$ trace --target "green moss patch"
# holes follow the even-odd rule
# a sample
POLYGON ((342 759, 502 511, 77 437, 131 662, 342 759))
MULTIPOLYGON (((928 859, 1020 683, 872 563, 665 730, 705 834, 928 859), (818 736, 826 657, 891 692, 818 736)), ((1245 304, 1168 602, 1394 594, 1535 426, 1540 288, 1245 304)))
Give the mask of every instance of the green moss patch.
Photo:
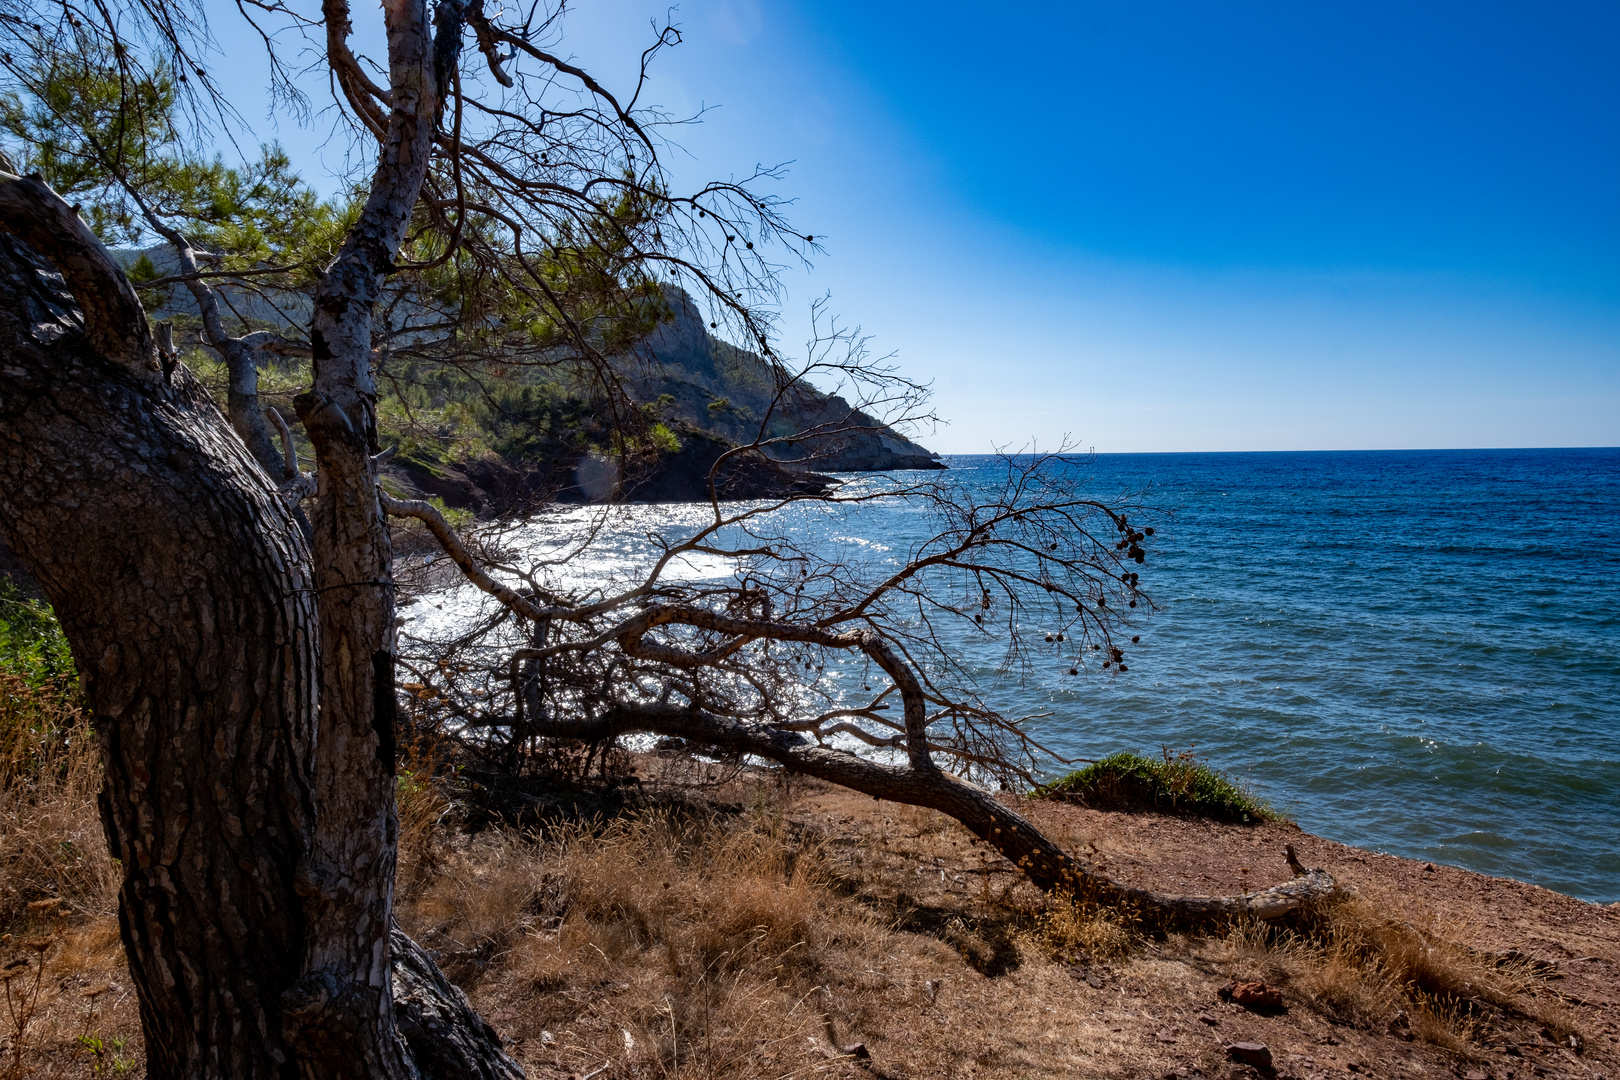
POLYGON ((1241 823, 1254 823, 1280 819, 1282 815, 1218 771, 1196 760, 1190 750, 1176 754, 1166 748, 1158 759, 1127 752, 1114 754, 1039 788, 1033 793, 1036 797, 1079 803, 1096 809, 1130 811, 1151 811, 1241 823))

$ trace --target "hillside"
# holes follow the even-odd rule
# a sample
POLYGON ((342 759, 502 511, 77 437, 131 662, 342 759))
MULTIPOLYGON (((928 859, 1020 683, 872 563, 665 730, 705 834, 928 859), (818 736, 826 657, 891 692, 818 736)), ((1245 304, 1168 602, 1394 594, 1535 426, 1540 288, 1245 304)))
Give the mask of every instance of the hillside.
MULTIPOLYGON (((608 452, 617 441, 593 392, 543 366, 507 365, 499 355, 457 366, 433 360, 416 348, 383 359, 380 371, 379 437, 398 452, 388 471, 395 484, 441 498, 448 506, 494 516, 540 500, 669 502, 706 499, 708 470, 724 452, 756 438, 776 387, 771 368, 762 357, 713 336, 689 295, 672 285, 664 291, 670 317, 650 335, 613 361, 650 429, 629 456, 608 452)), ((945 468, 940 457, 837 396, 803 386, 773 412, 765 434, 784 441, 729 464, 720 480, 723 498, 748 499, 827 490, 837 482, 823 473, 945 468), (793 441, 792 435, 818 426, 838 434, 793 441)), ((268 327, 301 337, 297 323, 308 314, 308 298, 298 293, 255 294, 230 286, 218 287, 237 324, 231 332, 268 327)), ((308 382, 308 362, 270 358, 261 377, 261 397, 295 424, 290 398, 308 382)), ((178 321, 182 346, 195 342, 196 305, 185 289, 172 285, 153 295, 151 318, 178 321)), ((171 274, 177 264, 167 246, 118 253, 136 277, 171 274)), ((223 399, 225 375, 214 355, 193 343, 185 358, 223 399)), ((390 318, 410 322, 396 307, 390 318)))
MULTIPOLYGON (((656 401, 667 394, 674 402, 664 407, 664 415, 734 443, 752 440, 775 390, 769 366, 758 354, 736 347, 711 335, 691 297, 679 288, 667 288, 665 297, 673 315, 636 350, 640 362, 631 370, 643 401, 656 401)), ((866 413, 851 408, 844 398, 807 389, 797 392, 795 403, 767 428, 770 436, 789 435, 824 423, 852 429, 834 438, 798 441, 772 452, 778 460, 835 472, 940 469, 945 467, 935 454, 866 413)))
MULTIPOLYGON (((598 502, 613 497, 631 502, 677 502, 706 500, 709 469, 724 452, 756 438, 775 389, 771 368, 763 358, 711 335, 690 296, 672 287, 665 292, 671 317, 616 363, 633 396, 654 420, 654 439, 638 461, 609 458, 597 449, 609 441, 608 427, 587 399, 556 384, 527 384, 479 402, 486 452, 447 459, 426 453, 420 443, 402 456, 396 471, 403 480, 455 507, 495 516, 542 498, 566 502, 598 502)), ((818 426, 838 433, 772 445, 766 454, 748 454, 729 463, 718 480, 721 498, 751 499, 827 491, 838 482, 825 473, 945 469, 940 457, 836 395, 796 386, 789 405, 777 409, 765 429, 766 436, 783 439, 818 426)), ((424 373, 412 372, 409 381, 419 386, 424 373)), ((449 386, 435 400, 455 396, 449 386)))

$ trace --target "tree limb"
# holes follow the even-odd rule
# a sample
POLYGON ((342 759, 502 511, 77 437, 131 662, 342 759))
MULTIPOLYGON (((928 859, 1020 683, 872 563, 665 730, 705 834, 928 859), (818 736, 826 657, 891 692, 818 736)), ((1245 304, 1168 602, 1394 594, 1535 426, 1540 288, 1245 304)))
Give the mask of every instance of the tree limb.
POLYGON ((1273 919, 1332 896, 1338 890, 1333 877, 1321 869, 1307 870, 1286 882, 1253 893, 1230 896, 1180 896, 1124 885, 1100 870, 1087 867, 1047 838, 1036 826, 980 787, 936 769, 922 771, 873 761, 845 751, 815 745, 800 734, 754 726, 698 708, 666 704, 619 703, 592 719, 549 717, 530 721, 532 731, 541 736, 595 741, 631 733, 651 733, 679 738, 773 761, 789 769, 883 799, 936 810, 956 820, 1014 864, 1042 891, 1083 901, 1131 908, 1152 921, 1178 925, 1209 925, 1240 917, 1273 919))
POLYGON ((0 171, 0 228, 40 251, 48 252, 83 313, 88 341, 97 352, 147 386, 158 386, 165 380, 153 334, 133 285, 101 242, 73 210, 37 175, 22 177, 0 171))

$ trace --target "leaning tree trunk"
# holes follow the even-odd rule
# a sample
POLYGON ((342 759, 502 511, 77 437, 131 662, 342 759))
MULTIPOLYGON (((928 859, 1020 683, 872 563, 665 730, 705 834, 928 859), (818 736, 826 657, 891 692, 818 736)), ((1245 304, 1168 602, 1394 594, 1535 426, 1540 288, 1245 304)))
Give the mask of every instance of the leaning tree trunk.
POLYGON ((1274 919, 1336 895, 1337 885, 1330 873, 1297 865, 1291 845, 1283 854, 1294 878, 1253 893, 1228 896, 1169 895, 1119 882, 1104 871, 1086 865, 1045 836, 1037 826, 984 789, 933 767, 887 764, 813 742, 799 732, 753 725, 699 708, 653 703, 626 703, 611 707, 594 717, 547 717, 529 728, 540 737, 581 739, 596 742, 631 733, 656 733, 775 762, 791 770, 882 799, 939 811, 957 821, 1003 856, 1042 891, 1065 899, 1127 909, 1150 924, 1208 928, 1241 918, 1274 919))
MULTIPOLYGON (((414 1067, 399 1036, 391 983, 390 938, 397 828, 394 800, 395 632, 390 540, 377 489, 376 387, 371 368, 373 310, 406 234, 427 170, 448 73, 460 43, 462 6, 455 0, 440 0, 438 57, 423 0, 399 0, 384 5, 390 73, 389 115, 366 203, 316 290, 311 331, 313 387, 294 402, 317 453, 318 471, 312 538, 319 627, 323 646, 320 671, 321 739, 316 749, 317 823, 303 886, 308 933, 303 973, 289 1008, 287 1032, 306 1080, 352 1077, 358 1059, 367 1077, 409 1077, 414 1067)), ((347 55, 348 9, 344 0, 324 0, 328 47, 333 56, 347 55)))
POLYGON ((100 742, 106 778, 100 806, 110 847, 123 864, 119 920, 146 1036, 147 1074, 156 1079, 382 1075, 375 1051, 385 1041, 397 1075, 444 1080, 521 1080, 496 1035, 418 946, 355 898, 390 894, 393 863, 391 673, 381 673, 364 732, 328 729, 319 694, 341 667, 322 643, 308 544, 292 513, 191 373, 159 353, 134 291, 105 248, 43 181, 0 172, 0 533, 50 598, 72 646, 100 742), (383 1033, 309 1023, 339 1015, 324 992, 356 985, 389 989, 390 950, 398 970, 398 1006, 370 1007, 390 1025, 383 1033), (381 822, 371 863, 333 865, 332 819, 381 822), (378 925, 381 936, 346 969, 331 961, 311 980, 309 960, 322 940, 350 940, 378 925), (322 900, 340 887, 347 902, 336 914, 365 921, 338 926, 322 900), (369 784, 354 797, 357 771, 369 784))
POLYGON ((129 283, 75 215, 41 181, 0 176, 0 249, 0 529, 54 606, 78 660, 106 768, 101 810, 111 849, 123 865, 119 922, 145 1031, 149 1075, 156 1077, 287 1077, 292 1063, 282 1040, 282 993, 297 979, 305 938, 295 884, 313 817, 311 748, 316 724, 317 644, 306 547, 286 508, 200 386, 182 367, 166 375, 129 283), (55 267, 42 265, 35 251, 50 253, 55 267))

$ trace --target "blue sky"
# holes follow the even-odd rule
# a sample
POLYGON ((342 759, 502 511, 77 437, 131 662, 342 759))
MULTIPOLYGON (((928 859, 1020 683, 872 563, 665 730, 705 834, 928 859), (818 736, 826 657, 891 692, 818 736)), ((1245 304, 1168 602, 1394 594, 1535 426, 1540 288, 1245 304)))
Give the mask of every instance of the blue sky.
MULTIPOLYGON (((702 124, 684 130, 674 172, 689 183, 792 161, 778 193, 795 198, 794 223, 827 244, 811 273, 789 272, 782 330, 787 345, 804 337, 808 304, 821 294, 914 377, 932 379, 944 425, 922 440, 936 450, 968 453, 1069 439, 1100 451, 1620 445, 1620 7, 1595 3, 1092 3, 997 5, 700 0, 673 10, 685 41, 659 58, 650 95, 678 113, 711 106, 702 124)), ((583 0, 567 19, 563 49, 620 87, 666 6, 637 0, 583 0)), ((246 113, 262 137, 279 136, 319 179, 323 135, 246 113)), ((216 27, 244 93, 255 79, 251 50, 222 4, 216 27)))

